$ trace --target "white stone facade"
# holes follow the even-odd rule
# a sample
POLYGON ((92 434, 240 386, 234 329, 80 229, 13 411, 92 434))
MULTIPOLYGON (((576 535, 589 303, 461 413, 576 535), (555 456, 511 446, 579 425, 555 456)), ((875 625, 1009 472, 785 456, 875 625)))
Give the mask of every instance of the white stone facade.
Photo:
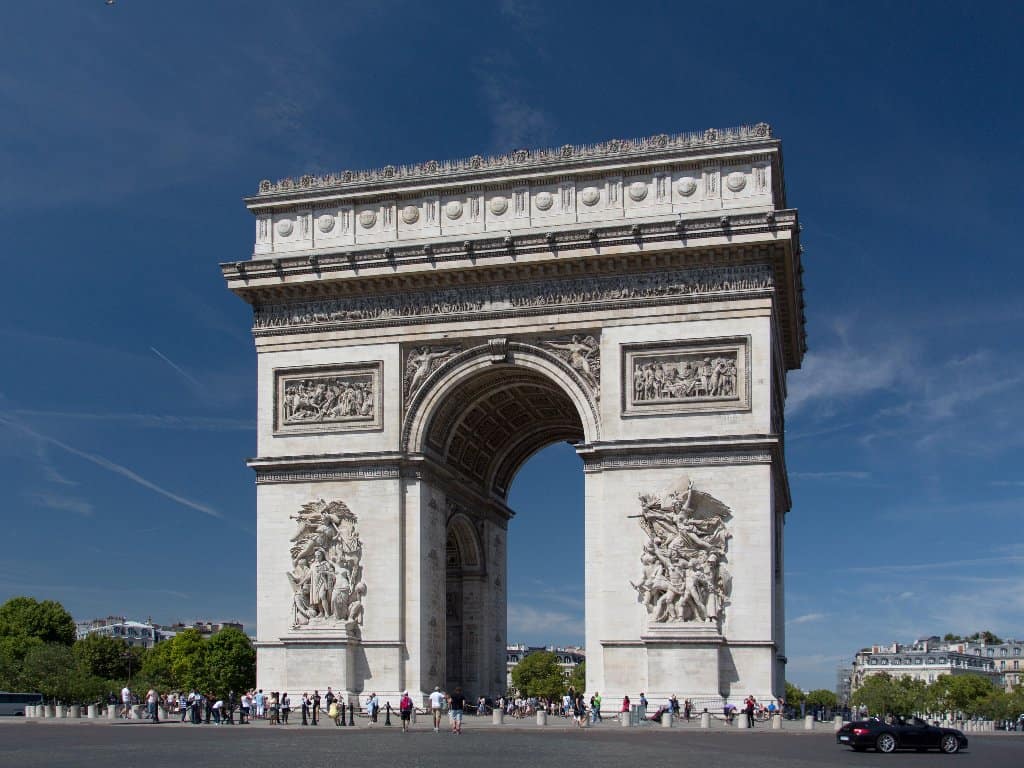
POLYGON ((326 689, 393 697, 461 684, 470 695, 502 693, 506 675, 506 539, 516 528, 504 499, 517 469, 537 449, 562 439, 576 444, 586 471, 586 633, 588 690, 615 697, 644 690, 649 697, 779 696, 784 684, 782 530, 790 504, 782 446, 786 371, 799 366, 804 349, 799 230, 796 213, 785 206, 780 143, 762 126, 330 176, 269 184, 247 202, 258 220, 254 259, 221 265, 230 289, 254 306, 259 401, 257 474, 258 492, 258 685, 265 690, 326 689))

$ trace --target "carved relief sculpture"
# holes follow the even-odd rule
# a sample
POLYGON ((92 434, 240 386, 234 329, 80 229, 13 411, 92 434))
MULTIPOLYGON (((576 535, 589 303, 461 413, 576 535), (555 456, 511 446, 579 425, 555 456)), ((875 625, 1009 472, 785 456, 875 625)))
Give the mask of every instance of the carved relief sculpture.
POLYGON ((660 495, 640 495, 641 513, 627 517, 637 518, 648 539, 641 554, 642 574, 639 582, 631 582, 641 603, 645 605, 651 623, 661 625, 697 622, 718 625, 731 592, 731 577, 726 567, 728 543, 731 536, 725 524, 732 514, 728 507, 708 494, 694 488, 692 480, 687 479, 660 495))
POLYGON ((435 348, 427 346, 419 346, 409 351, 406 357, 404 380, 406 399, 410 398, 419 388, 430 374, 440 366, 443 360, 458 351, 459 347, 435 348))
POLYGON ((595 396, 599 393, 600 383, 600 350, 599 343, 591 334, 584 337, 573 335, 570 340, 562 341, 549 341, 545 342, 547 346, 552 348, 559 357, 569 364, 572 369, 577 372, 591 390, 595 396))
POLYGON ((291 540, 292 570, 286 574, 292 589, 292 627, 297 628, 342 628, 355 633, 363 621, 364 606, 362 600, 367 591, 363 578, 362 559, 362 544, 359 538, 356 517, 342 500, 328 502, 321 500, 304 504, 298 514, 290 517, 297 521, 298 528, 291 540))
POLYGON ((624 410, 626 414, 735 410, 749 408, 749 339, 737 338, 697 340, 687 342, 628 345, 624 348, 623 370, 625 379, 623 383, 624 410))
POLYGON ((276 387, 277 411, 276 428, 278 432, 334 431, 340 429, 359 429, 379 427, 381 422, 380 405, 380 365, 376 364, 327 369, 288 369, 276 372, 276 387))

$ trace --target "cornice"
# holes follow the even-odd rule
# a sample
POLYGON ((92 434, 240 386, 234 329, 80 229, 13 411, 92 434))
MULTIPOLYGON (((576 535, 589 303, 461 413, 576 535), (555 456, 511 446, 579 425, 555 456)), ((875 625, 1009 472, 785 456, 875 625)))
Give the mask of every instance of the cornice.
POLYGON ((575 145, 569 144, 556 148, 530 150, 522 149, 503 154, 484 157, 480 155, 455 160, 435 161, 358 171, 347 170, 323 175, 309 174, 276 182, 261 180, 258 194, 245 199, 250 208, 282 200, 299 200, 322 195, 326 192, 349 193, 383 192, 399 186, 430 184, 446 181, 481 182, 498 173, 558 172, 584 170, 590 165, 616 160, 634 163, 639 161, 671 158, 715 150, 725 150, 740 147, 778 147, 767 122, 728 128, 711 128, 698 132, 668 134, 625 140, 616 139, 594 144, 575 145))

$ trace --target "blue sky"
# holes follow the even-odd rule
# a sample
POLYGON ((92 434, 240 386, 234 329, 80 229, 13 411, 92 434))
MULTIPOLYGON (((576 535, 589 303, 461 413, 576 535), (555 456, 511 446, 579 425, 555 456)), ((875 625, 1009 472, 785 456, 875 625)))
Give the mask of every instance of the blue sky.
MULTIPOLYGON (((254 483, 242 459, 254 454, 255 366, 248 307, 225 290, 216 264, 250 254, 254 226, 240 199, 265 178, 765 121, 783 138, 789 202, 800 209, 804 230, 810 350, 801 371, 791 374, 787 442, 794 503, 786 531, 789 678, 804 687, 832 686, 835 665, 866 644, 938 632, 983 629, 1024 637, 1024 540, 1021 535, 1024 364, 1019 353, 1024 306, 1019 298, 1024 119, 1019 44, 1024 15, 1019 4, 873 3, 756 3, 360 2, 75 2, 10 3, 0 30, 0 350, 0 599, 23 593, 62 600, 78 617, 119 613, 158 620, 235 618, 254 623, 254 483)), ((582 641, 582 471, 572 449, 558 445, 524 467, 512 491, 510 640, 582 641)))

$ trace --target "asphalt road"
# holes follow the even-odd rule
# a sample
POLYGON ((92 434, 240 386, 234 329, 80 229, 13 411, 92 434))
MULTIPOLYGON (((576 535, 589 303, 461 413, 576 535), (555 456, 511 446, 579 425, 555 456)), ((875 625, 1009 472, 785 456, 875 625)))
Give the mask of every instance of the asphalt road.
POLYGON ((132 724, 53 724, 6 720, 0 724, 0 766, 11 768, 38 766, 79 768, 141 765, 150 768, 193 766, 258 766, 262 768, 309 766, 448 768, 475 766, 529 768, 536 766, 634 768, 641 765, 741 768, 802 768, 810 766, 966 766, 1018 768, 1024 765, 1024 735, 970 736, 970 750, 957 755, 905 753, 890 754, 856 753, 836 745, 832 733, 806 734, 764 731, 625 729, 605 725, 584 731, 474 728, 459 736, 422 729, 405 735, 399 729, 373 729, 233 727, 132 724))

